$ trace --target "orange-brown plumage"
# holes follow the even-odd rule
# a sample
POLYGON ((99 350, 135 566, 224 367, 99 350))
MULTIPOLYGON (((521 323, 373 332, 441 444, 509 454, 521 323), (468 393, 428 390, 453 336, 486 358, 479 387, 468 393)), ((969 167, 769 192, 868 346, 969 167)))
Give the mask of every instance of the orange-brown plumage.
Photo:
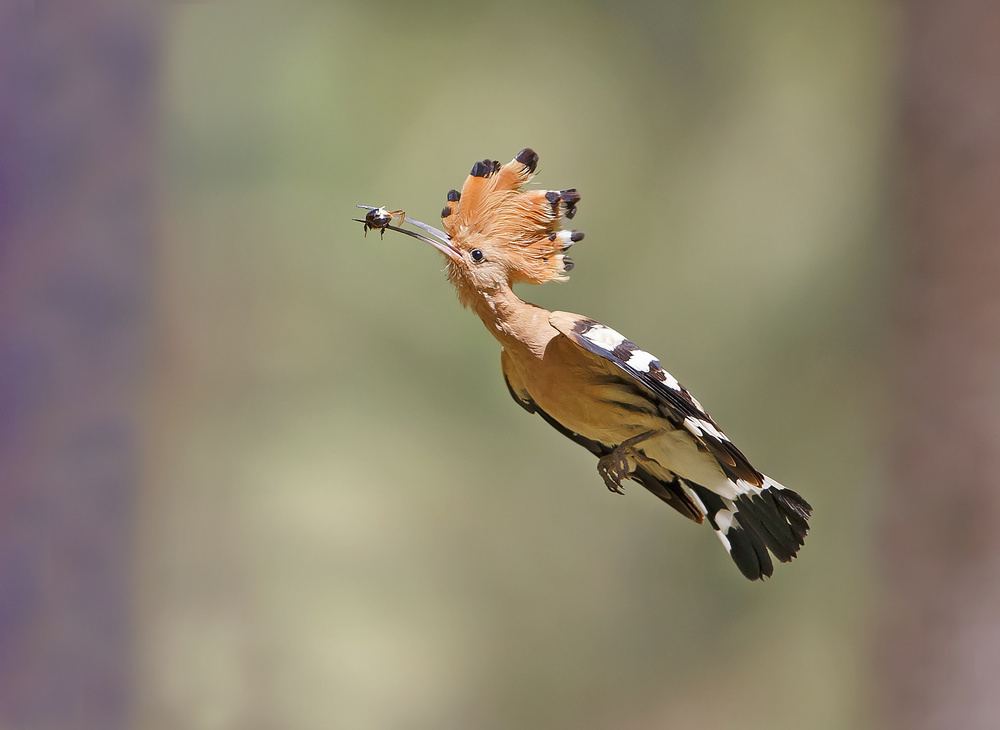
POLYGON ((797 494, 758 472, 695 400, 653 357, 613 330, 582 315, 549 311, 521 300, 511 289, 514 284, 565 280, 573 264, 563 253, 584 234, 562 228, 562 220, 574 217, 580 196, 575 189, 555 191, 521 189, 532 179, 539 157, 527 148, 504 166, 488 158, 475 164, 460 193, 450 190, 442 216, 444 232, 408 217, 408 221, 433 237, 429 237, 387 224, 383 227, 418 238, 440 250, 448 259, 448 275, 463 305, 471 307, 502 346, 501 366, 509 392, 520 405, 599 457, 598 470, 609 489, 619 493, 625 479, 636 481, 689 519, 699 523, 707 519, 743 574, 753 580, 772 574, 771 553, 781 562, 793 559, 806 535, 811 507, 797 494))
POLYGON ((572 243, 581 239, 583 234, 558 236, 562 217, 575 210, 576 191, 520 190, 533 177, 538 156, 530 150, 525 150, 504 166, 490 160, 478 161, 467 178, 460 194, 455 201, 448 200, 442 220, 444 229, 458 248, 468 251, 481 246, 483 241, 502 242, 502 249, 497 251, 512 284, 521 283, 541 284, 552 280, 565 281, 573 263, 563 253, 572 243))

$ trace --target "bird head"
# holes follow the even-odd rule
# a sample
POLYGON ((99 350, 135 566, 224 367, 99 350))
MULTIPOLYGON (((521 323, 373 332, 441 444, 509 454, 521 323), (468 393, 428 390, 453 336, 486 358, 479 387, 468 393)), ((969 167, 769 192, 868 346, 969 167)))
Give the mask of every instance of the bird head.
POLYGON ((446 205, 442 211, 442 231, 407 216, 404 220, 428 233, 430 237, 390 225, 379 226, 407 234, 431 244, 447 257, 449 280, 455 285, 462 303, 467 306, 479 296, 488 296, 499 289, 519 283, 541 284, 551 280, 565 281, 574 264, 564 253, 569 247, 583 238, 582 232, 562 229, 562 220, 574 218, 580 196, 575 189, 557 191, 521 189, 533 178, 539 157, 532 149, 524 149, 505 165, 489 159, 475 163, 461 190, 449 190, 446 205))

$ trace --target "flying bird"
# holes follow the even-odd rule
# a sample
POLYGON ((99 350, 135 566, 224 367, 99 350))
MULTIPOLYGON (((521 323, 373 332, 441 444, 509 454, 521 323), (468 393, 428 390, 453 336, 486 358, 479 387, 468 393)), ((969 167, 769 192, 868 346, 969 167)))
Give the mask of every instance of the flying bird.
POLYGON ((574 218, 580 195, 575 189, 555 190, 523 189, 536 173, 538 154, 526 148, 505 165, 489 158, 475 163, 461 190, 450 190, 441 216, 444 231, 395 211, 361 205, 370 212, 360 223, 409 235, 433 246, 446 257, 448 276, 463 306, 473 310, 501 345, 501 368, 510 394, 519 405, 598 457, 597 469, 608 489, 619 494, 626 479, 637 482, 696 524, 707 521, 744 576, 754 580, 773 575, 772 555, 781 563, 793 559, 804 541, 812 508, 800 495, 757 471, 699 403, 655 358, 609 327, 585 316, 559 311, 552 312, 521 300, 512 290, 513 284, 564 281, 574 264, 565 252, 585 236, 579 231, 562 229, 563 220, 574 218), (400 227, 404 219, 423 233, 400 227), (391 225, 392 216, 400 217, 400 226, 391 225))

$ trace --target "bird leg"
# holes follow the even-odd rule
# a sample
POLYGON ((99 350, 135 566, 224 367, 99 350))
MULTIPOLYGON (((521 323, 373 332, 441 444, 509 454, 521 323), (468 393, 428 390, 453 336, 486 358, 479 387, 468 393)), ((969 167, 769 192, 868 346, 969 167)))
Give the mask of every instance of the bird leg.
POLYGON ((623 441, 612 451, 599 459, 597 468, 609 491, 623 495, 622 482, 630 477, 629 457, 636 462, 647 462, 652 461, 636 449, 635 445, 655 435, 655 431, 648 431, 623 441))

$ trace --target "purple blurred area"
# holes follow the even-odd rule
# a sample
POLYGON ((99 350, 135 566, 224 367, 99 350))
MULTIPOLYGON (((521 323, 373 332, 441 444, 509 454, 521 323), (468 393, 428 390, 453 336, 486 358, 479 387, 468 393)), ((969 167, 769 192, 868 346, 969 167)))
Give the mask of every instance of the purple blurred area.
POLYGON ((0 5, 0 726, 7 728, 122 728, 130 721, 133 665, 132 633, 134 513, 139 479, 138 415, 150 320, 150 266, 154 251, 155 130, 159 37, 155 14, 135 3, 17 2, 0 5))

